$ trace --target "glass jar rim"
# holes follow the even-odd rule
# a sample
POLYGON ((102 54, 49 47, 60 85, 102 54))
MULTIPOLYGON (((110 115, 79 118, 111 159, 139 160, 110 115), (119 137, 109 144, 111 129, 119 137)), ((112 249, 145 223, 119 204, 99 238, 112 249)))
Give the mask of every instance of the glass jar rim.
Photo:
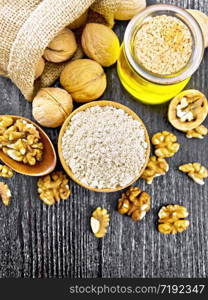
POLYGON ((203 36, 202 31, 198 23, 191 14, 184 9, 174 5, 164 4, 155 4, 157 5, 152 5, 143 10, 130 21, 126 29, 124 37, 124 44, 125 54, 129 63, 134 70, 140 75, 144 78, 151 82, 163 85, 167 85, 174 84, 181 82, 192 76, 193 74, 198 68, 203 58, 204 52, 204 40, 203 36), (164 13, 171 12, 176 13, 176 17, 183 17, 182 21, 188 21, 191 28, 188 26, 193 35, 195 45, 193 49, 191 58, 184 70, 177 72, 180 74, 174 74, 167 76, 162 76, 149 72, 136 62, 132 54, 132 38, 135 32, 136 26, 140 20, 143 21, 154 13, 164 13))

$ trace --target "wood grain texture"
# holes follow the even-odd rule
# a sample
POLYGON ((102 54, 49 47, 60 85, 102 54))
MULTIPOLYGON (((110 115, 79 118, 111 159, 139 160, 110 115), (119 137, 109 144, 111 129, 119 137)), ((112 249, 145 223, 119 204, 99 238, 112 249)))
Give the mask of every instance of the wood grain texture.
MULTIPOLYGON (((157 131, 166 129, 176 134, 181 145, 181 149, 173 158, 168 160, 170 164, 170 170, 167 175, 156 179, 153 184, 149 186, 142 180, 138 180, 138 185, 152 195, 152 209, 141 223, 133 223, 130 218, 118 214, 116 210, 117 200, 121 193, 101 194, 87 190, 70 181, 71 198, 51 207, 44 206, 38 198, 36 186, 37 179, 16 174, 12 179, 6 180, 13 194, 11 207, 4 207, 0 202, 0 278, 17 277, 49 278, 58 277, 92 278, 99 277, 208 277, 208 183, 200 187, 176 169, 179 165, 187 162, 198 161, 207 166, 208 161, 207 138, 203 140, 189 140, 185 138, 183 133, 174 130, 166 119, 167 105, 154 106, 146 106, 136 101, 122 88, 116 73, 116 67, 107 69, 108 81, 108 87, 103 99, 114 100, 126 105, 139 114, 144 121, 151 135, 157 131), (190 228, 182 234, 166 236, 159 234, 156 229, 157 213, 162 204, 176 203, 186 206, 190 214, 190 228), (111 217, 109 231, 105 238, 101 240, 95 238, 90 231, 89 220, 91 213, 98 205, 109 209, 111 217)), ((16 87, 8 79, 0 77, 0 114, 16 114, 32 119, 31 112, 31 104, 25 101, 16 87)), ((208 80, 208 52, 206 51, 203 63, 190 82, 189 87, 199 89, 208 96, 207 84, 208 80)), ((148 4, 159 3, 170 3, 189 8, 196 8, 208 13, 208 1, 204 0, 172 0, 168 1, 148 1, 148 4)), ((125 22, 121 22, 114 28, 122 41, 126 25, 125 22)), ((58 130, 46 130, 55 145, 57 144, 58 130)), ((208 125, 207 120, 204 125, 208 125)))

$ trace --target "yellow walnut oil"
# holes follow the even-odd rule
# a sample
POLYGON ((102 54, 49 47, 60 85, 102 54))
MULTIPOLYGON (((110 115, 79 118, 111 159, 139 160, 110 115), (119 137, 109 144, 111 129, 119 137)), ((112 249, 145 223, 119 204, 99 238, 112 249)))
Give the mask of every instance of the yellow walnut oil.
POLYGON ((125 55, 124 48, 122 44, 119 58, 117 64, 117 69, 118 75, 122 83, 125 88, 132 96, 146 104, 160 104, 165 102, 171 99, 181 92, 188 83, 191 78, 190 76, 185 80, 181 82, 173 84, 167 85, 163 85, 151 82, 145 79, 134 70, 133 70, 128 61, 125 55))

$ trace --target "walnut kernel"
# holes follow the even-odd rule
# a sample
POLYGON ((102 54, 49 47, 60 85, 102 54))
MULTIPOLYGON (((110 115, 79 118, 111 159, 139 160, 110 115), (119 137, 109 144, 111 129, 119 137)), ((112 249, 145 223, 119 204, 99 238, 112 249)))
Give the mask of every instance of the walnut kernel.
POLYGON ((175 142, 177 141, 177 137, 173 134, 167 131, 162 131, 164 132, 159 132, 153 135, 151 142, 155 147, 156 148, 155 153, 156 156, 164 158, 167 157, 171 157, 179 150, 180 146, 180 144, 175 142))
POLYGON ((0 177, 9 178, 11 178, 14 174, 13 170, 8 167, 9 166, 3 165, 0 164, 0 177))
POLYGON ((6 184, 2 182, 0 182, 0 198, 1 198, 4 205, 7 206, 10 204, 11 194, 11 192, 7 184, 6 184))
POLYGON ((46 204, 48 205, 52 205, 61 200, 66 200, 70 195, 70 191, 68 183, 68 180, 65 174, 61 171, 56 171, 49 175, 42 177, 39 178, 37 184, 38 188, 38 192, 41 200, 46 204))
POLYGON ((168 172, 169 168, 169 166, 165 159, 160 157, 152 156, 150 158, 146 168, 143 173, 141 177, 142 178, 145 180, 146 180, 147 184, 151 184, 152 183, 154 178, 159 176, 164 175, 168 172))
POLYGON ((189 138, 194 138, 203 139, 206 134, 207 136, 208 132, 208 129, 203 125, 201 125, 199 126, 194 129, 190 130, 186 132, 186 137, 189 138))
POLYGON ((165 234, 174 234, 182 232, 187 229, 189 225, 189 221, 184 219, 188 216, 188 212, 186 208, 182 206, 176 205, 166 205, 168 206, 163 206, 160 210, 158 214, 159 218, 158 223, 159 223, 158 228, 159 232, 165 234))
POLYGON ((185 173, 190 177, 197 183, 201 185, 205 184, 203 179, 204 179, 208 177, 208 170, 203 166, 200 163, 196 162, 194 163, 190 163, 179 166, 179 170, 185 173))
POLYGON ((124 192, 118 202, 118 212, 121 214, 126 214, 130 216, 131 216, 134 221, 138 221, 144 218, 146 214, 146 212, 150 210, 150 199, 151 199, 150 195, 145 192, 141 191, 138 187, 131 187, 125 192, 124 192))
POLYGON ((91 228, 94 234, 97 238, 101 238, 105 236, 107 232, 107 228, 109 224, 109 214, 107 214, 107 210, 99 207, 92 213, 92 215, 90 220, 91 228))

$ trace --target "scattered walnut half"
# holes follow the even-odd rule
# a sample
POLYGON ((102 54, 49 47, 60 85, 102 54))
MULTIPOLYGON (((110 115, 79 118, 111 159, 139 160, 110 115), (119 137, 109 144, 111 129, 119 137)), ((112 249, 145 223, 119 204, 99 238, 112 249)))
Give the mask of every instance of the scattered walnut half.
POLYGON ((194 138, 203 139, 206 134, 207 136, 208 132, 208 129, 203 125, 201 125, 199 126, 194 129, 190 130, 186 132, 186 137, 189 138, 194 138))
POLYGON ((101 238, 105 236, 107 232, 107 228, 109 225, 109 214, 107 214, 107 210, 99 207, 97 209, 93 211, 92 215, 90 220, 91 228, 94 234, 97 238, 101 238))
POLYGON ((48 205, 52 205, 61 200, 66 200, 70 195, 70 191, 68 183, 68 180, 65 174, 61 171, 56 171, 49 175, 42 177, 40 177, 37 183, 38 188, 38 192, 41 200, 46 204, 48 205))
POLYGON ((180 144, 176 143, 177 139, 177 137, 173 134, 167 131, 162 131, 164 132, 159 132, 153 135, 151 142, 155 147, 156 148, 155 153, 156 156, 164 158, 165 157, 171 157, 179 150, 180 146, 180 144))
POLYGON ((188 216, 188 212, 186 208, 182 206, 176 205, 166 205, 168 206, 163 206, 160 210, 158 214, 159 218, 158 223, 159 223, 158 228, 159 232, 165 234, 174 234, 182 232, 187 229, 189 225, 189 221, 184 219, 188 216))
POLYGON ((146 168, 143 173, 141 177, 142 178, 145 180, 146 180, 147 184, 151 184, 152 183, 154 178, 159 176, 164 175, 168 172, 169 168, 169 166, 165 159, 160 157, 152 156, 150 158, 146 168))
POLYGON ((11 194, 10 190, 7 184, 6 184, 2 182, 0 182, 0 198, 1 198, 4 205, 7 206, 10 204, 11 194))
POLYGON ((197 90, 187 90, 182 92, 173 99, 170 103, 168 111, 168 118, 171 124, 177 129, 182 131, 186 131, 191 130, 199 126, 205 119, 208 113, 208 103, 206 98, 204 94, 197 90))
POLYGON ((204 185, 204 179, 208 177, 208 170, 203 166, 200 163, 196 162, 194 163, 190 163, 182 165, 179 168, 179 170, 183 172, 188 174, 188 176, 192 178, 195 182, 201 185, 204 185))
POLYGON ((42 159, 43 151, 43 145, 41 141, 39 132, 35 126, 25 120, 21 119, 14 120, 11 116, 2 116, 0 119, 0 149, 11 158, 19 162, 23 162, 25 164, 34 165, 42 159))
POLYGON ((0 177, 9 178, 11 178, 14 174, 13 170, 8 167, 9 166, 3 165, 0 164, 0 177))
POLYGON ((138 187, 131 187, 125 192, 124 192, 118 202, 118 212, 121 214, 126 214, 130 216, 134 221, 138 221, 142 220, 145 216, 147 211, 149 211, 151 206, 150 202, 151 198, 150 195, 145 192, 141 191, 138 187))

